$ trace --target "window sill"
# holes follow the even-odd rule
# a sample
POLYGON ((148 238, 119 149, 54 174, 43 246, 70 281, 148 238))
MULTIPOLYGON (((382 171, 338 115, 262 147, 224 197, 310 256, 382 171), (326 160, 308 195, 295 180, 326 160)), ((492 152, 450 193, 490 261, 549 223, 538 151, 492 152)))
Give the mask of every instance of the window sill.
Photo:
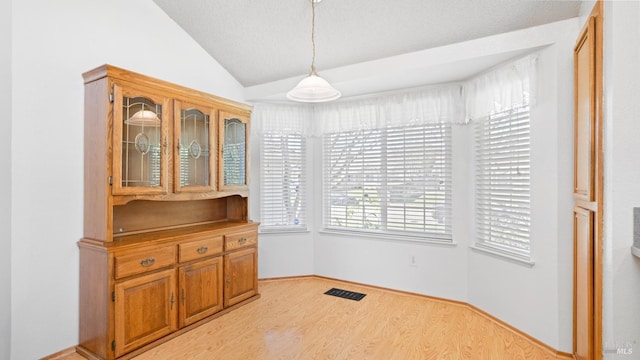
POLYGON ((259 234, 263 234, 267 235, 274 234, 287 234, 306 233, 310 233, 309 229, 305 227, 292 228, 288 228, 284 227, 280 228, 272 227, 274 228, 259 228, 259 234))
POLYGON ((380 240, 407 242, 416 244, 433 245, 437 245, 449 247, 454 247, 458 244, 450 240, 440 239, 415 236, 394 234, 360 232, 356 231, 329 229, 325 228, 318 232, 321 234, 330 235, 338 235, 350 237, 370 238, 380 240))
POLYGON ((529 267, 533 267, 536 263, 530 258, 526 259, 517 255, 505 252, 489 247, 481 245, 477 243, 469 247, 474 251, 485 254, 521 265, 524 265, 529 267))

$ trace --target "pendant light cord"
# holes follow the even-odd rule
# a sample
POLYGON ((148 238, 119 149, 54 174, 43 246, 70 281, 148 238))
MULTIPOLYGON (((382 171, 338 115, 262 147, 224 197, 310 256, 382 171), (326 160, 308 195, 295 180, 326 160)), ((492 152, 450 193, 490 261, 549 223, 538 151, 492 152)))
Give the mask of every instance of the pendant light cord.
POLYGON ((287 98, 293 101, 313 103, 329 101, 337 99, 341 96, 341 93, 330 85, 326 80, 322 78, 316 73, 315 62, 316 53, 315 32, 315 5, 322 0, 303 0, 306 1, 311 1, 312 12, 311 31, 312 59, 309 75, 302 79, 291 91, 287 92, 287 98))
POLYGON ((312 51, 312 55, 311 70, 310 75, 318 75, 316 74, 315 63, 316 50, 315 37, 315 5, 316 1, 314 0, 309 0, 311 1, 312 9, 312 26, 311 33, 312 51))

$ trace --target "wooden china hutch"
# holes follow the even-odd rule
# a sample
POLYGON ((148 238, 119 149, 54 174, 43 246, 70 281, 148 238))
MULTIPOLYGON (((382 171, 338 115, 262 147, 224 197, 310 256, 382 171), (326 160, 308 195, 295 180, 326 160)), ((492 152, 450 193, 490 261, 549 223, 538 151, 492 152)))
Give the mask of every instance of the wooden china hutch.
POLYGON ((79 241, 80 263, 80 296, 79 353, 90 359, 129 358, 259 297, 257 285, 257 224, 248 220, 248 139, 251 108, 242 104, 111 66, 105 65, 84 74, 85 89, 84 200, 84 238, 79 241))

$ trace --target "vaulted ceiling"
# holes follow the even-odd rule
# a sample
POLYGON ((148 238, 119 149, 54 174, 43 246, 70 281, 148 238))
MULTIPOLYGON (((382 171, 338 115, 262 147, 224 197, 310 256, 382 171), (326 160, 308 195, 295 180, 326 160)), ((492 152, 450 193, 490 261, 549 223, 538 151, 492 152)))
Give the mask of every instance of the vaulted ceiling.
MULTIPOLYGON (((316 4, 316 66, 319 71, 412 52, 549 23, 578 16, 581 1, 547 0, 324 0, 316 4)), ((154 0, 165 12, 245 87, 308 74, 311 61, 311 0, 154 0)))

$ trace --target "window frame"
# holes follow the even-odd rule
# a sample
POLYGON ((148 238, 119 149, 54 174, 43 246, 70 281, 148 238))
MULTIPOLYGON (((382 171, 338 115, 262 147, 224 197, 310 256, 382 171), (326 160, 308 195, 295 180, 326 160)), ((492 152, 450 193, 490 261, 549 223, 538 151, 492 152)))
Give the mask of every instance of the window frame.
MULTIPOLYGON (((448 122, 438 122, 367 130, 349 131, 324 135, 322 141, 322 160, 323 188, 322 204, 323 208, 322 225, 323 232, 343 234, 355 234, 367 237, 404 240, 415 242, 430 242, 444 244, 453 244, 452 206, 453 170, 453 125, 448 122), (390 205, 392 185, 389 179, 393 173, 386 170, 393 161, 388 158, 395 157, 396 161, 393 165, 398 165, 397 161, 399 154, 405 152, 408 147, 411 156, 415 150, 410 144, 390 152, 388 146, 391 142, 398 148, 398 143, 403 141, 398 133, 408 133, 407 137, 411 140, 420 130, 424 133, 439 133, 438 137, 441 142, 442 151, 437 158, 442 161, 440 177, 444 176, 445 180, 437 185, 441 190, 444 207, 443 224, 440 231, 427 231, 429 226, 434 227, 433 222, 426 222, 421 225, 425 231, 407 231, 408 227, 406 213, 402 223, 394 223, 398 226, 405 226, 402 230, 390 229, 389 212, 390 207, 402 212, 402 206, 398 208, 390 205), (331 166, 330 162, 331 150, 327 148, 332 145, 331 140, 340 137, 349 138, 354 141, 358 137, 375 136, 372 134, 378 134, 381 140, 380 149, 380 167, 374 170, 380 173, 380 210, 381 214, 380 225, 379 229, 368 229, 364 226, 341 226, 332 221, 331 216, 333 195, 340 193, 330 189, 331 166), (386 214, 381 213, 386 210, 386 214)), ((423 138, 421 143, 422 153, 433 151, 431 144, 423 140, 433 140, 433 138, 423 138)), ((426 190, 428 186, 423 186, 423 191, 419 196, 432 195, 426 190)), ((415 169, 410 165, 402 171, 403 176, 407 177, 407 170, 415 169)), ((362 178, 367 175, 366 171, 372 171, 363 167, 362 178)), ((364 193, 365 181, 363 178, 362 183, 363 199, 364 193)), ((429 206, 434 204, 426 202, 423 208, 429 206)), ((423 182, 427 183, 429 178, 425 176, 423 182)), ((406 212, 407 203, 402 203, 406 212)), ((357 209, 362 209, 364 205, 358 205, 357 209)), ((434 216, 437 210, 432 207, 434 216)), ((429 160, 424 158, 425 164, 429 160)), ((423 211, 423 217, 427 218, 423 211)))
POLYGON ((488 116, 475 122, 473 130, 474 178, 474 216, 475 240, 474 249, 490 253, 532 265, 531 222, 531 110, 529 105, 523 105, 488 116), (487 142, 493 142, 493 147, 487 147, 487 142))
MULTIPOLYGON (((261 221, 260 228, 260 233, 281 232, 308 232, 308 196, 307 189, 308 185, 307 162, 308 149, 307 138, 299 133, 266 132, 260 136, 260 217, 261 221), (297 175, 299 185, 296 191, 289 190, 290 196, 294 191, 300 199, 297 208, 293 209, 297 214, 293 222, 271 222, 278 216, 265 215, 265 211, 273 211, 274 206, 266 204, 280 201, 284 201, 284 196, 278 198, 275 193, 279 190, 267 191, 267 187, 271 186, 275 188, 280 182, 283 186, 281 190, 283 195, 286 191, 285 180, 280 181, 268 179, 271 175, 266 172, 269 165, 274 165, 274 171, 285 171, 288 164, 293 177, 297 175), (293 140, 300 145, 294 145, 296 153, 291 154, 293 158, 284 159, 282 148, 277 148, 278 139, 286 139, 293 140), (280 155, 283 160, 276 160, 280 155), (300 223, 295 223, 296 218, 300 223)), ((283 203, 282 207, 286 209, 287 205, 283 203)))

